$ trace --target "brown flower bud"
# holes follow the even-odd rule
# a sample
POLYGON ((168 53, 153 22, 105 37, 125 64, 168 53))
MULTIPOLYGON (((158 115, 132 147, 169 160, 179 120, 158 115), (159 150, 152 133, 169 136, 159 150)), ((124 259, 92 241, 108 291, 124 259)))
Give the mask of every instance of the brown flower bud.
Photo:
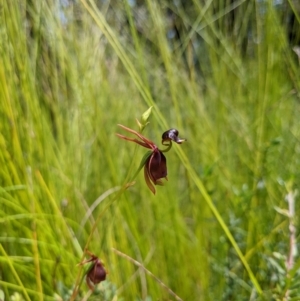
POLYGON ((89 283, 97 284, 106 279, 106 275, 107 273, 101 261, 97 258, 95 258, 93 263, 89 271, 88 272, 86 277, 87 283, 91 289, 89 283))
POLYGON ((82 265, 91 262, 91 265, 89 269, 86 274, 86 282, 89 288, 93 291, 95 285, 105 280, 106 280, 106 276, 108 273, 104 267, 104 266, 100 259, 92 253, 90 251, 86 250, 85 252, 89 255, 90 255, 91 258, 83 261, 79 264, 82 265))

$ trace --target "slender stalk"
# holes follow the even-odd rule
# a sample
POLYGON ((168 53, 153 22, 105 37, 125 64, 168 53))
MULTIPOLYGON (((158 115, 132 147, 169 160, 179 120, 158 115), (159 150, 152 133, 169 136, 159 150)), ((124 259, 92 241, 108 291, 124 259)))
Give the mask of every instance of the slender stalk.
MULTIPOLYGON (((114 197, 106 205, 98 216, 93 225, 90 232, 85 245, 83 254, 80 262, 83 262, 84 258, 88 251, 90 242, 91 242, 94 233, 100 221, 104 215, 107 210, 111 207, 113 203, 115 203, 128 188, 134 184, 134 182, 133 181, 138 174, 140 170, 143 166, 143 164, 141 164, 137 171, 131 179, 129 183, 129 181, 132 171, 134 164, 134 160, 131 160, 131 164, 130 165, 129 170, 123 184, 119 189, 114 197)), ((85 275, 82 275, 83 266, 81 265, 79 268, 77 275, 73 292, 70 298, 70 301, 73 301, 78 293, 82 280, 85 275)), ((142 137, 140 134, 124 126, 120 125, 123 128, 137 135, 139 138, 142 137)), ((137 147, 135 147, 134 153, 133 157, 135 157, 137 147)), ((141 142, 135 139, 133 140, 129 139, 130 141, 139 142, 141 142)), ((122 138, 122 135, 118 135, 121 136, 122 138)), ((140 145, 144 146, 143 144, 140 145)))

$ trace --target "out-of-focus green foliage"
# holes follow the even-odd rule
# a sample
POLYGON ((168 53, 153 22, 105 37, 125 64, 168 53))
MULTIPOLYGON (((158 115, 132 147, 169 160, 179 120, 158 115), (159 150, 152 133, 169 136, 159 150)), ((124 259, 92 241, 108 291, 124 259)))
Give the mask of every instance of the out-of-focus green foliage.
POLYGON ((297 248, 298 234, 295 243, 289 226, 298 224, 299 209, 297 191, 300 179, 299 68, 299 38, 300 10, 297 1, 100 1, 96 3, 88 0, 18 1, 0 0, 0 290, 7 300, 63 300, 88 298, 92 300, 174 300, 171 290, 182 300, 284 300, 299 300, 299 257, 289 250, 297 248), (161 147, 161 134, 170 128, 178 129, 187 142, 173 147, 167 154, 168 181, 153 197, 140 173, 134 185, 125 183, 138 167, 145 151, 115 137, 119 123, 139 131, 136 121, 150 106, 154 107, 143 134, 161 147), (81 276, 79 264, 88 242, 88 249, 102 259, 109 273, 106 281, 100 284, 92 294, 83 281, 76 295, 74 285, 81 276), (113 252, 112 247, 138 261, 140 265, 113 252), (292 265, 285 265, 290 253, 294 255, 292 265), (295 205, 295 214, 287 213, 291 203, 295 205), (292 201, 286 202, 286 195, 293 196, 292 201))

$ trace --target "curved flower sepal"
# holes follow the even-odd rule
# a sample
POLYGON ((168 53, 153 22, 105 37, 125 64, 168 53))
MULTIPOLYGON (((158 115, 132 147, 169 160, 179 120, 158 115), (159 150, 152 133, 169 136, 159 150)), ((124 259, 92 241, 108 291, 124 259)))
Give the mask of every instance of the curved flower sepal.
POLYGON ((156 189, 155 189, 154 185, 163 185, 163 183, 161 179, 166 178, 167 181, 167 165, 166 158, 162 152, 160 150, 156 149, 150 155, 147 159, 144 166, 144 175, 146 183, 149 188, 152 192, 154 194, 156 193, 156 189))

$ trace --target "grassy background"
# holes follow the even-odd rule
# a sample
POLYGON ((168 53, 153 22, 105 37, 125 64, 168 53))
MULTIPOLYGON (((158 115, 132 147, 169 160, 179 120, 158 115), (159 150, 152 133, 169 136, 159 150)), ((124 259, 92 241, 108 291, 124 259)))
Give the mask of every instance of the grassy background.
MULTIPOLYGON (((171 300, 175 299, 157 281, 127 259, 113 252, 112 247, 137 260, 184 300, 283 300, 288 291, 291 300, 299 300, 300 262, 296 255, 293 270, 288 271, 285 264, 290 248, 289 218, 285 213, 288 207, 286 195, 297 191, 299 183, 299 140, 300 136, 299 117, 299 61, 288 40, 286 21, 293 10, 296 15, 296 25, 300 23, 295 2, 287 1, 279 8, 270 1, 190 1, 189 5, 179 1, 147 1, 142 4, 121 1, 99 2, 97 7, 92 1, 1 1, 0 62, 0 287, 7 300, 69 300, 80 270, 77 265, 90 238, 88 249, 103 259, 109 272, 108 279, 95 291, 89 300, 171 300), (161 133, 174 126, 189 141, 181 146, 175 145, 167 155, 169 181, 153 197, 140 173, 134 186, 118 195, 118 191, 138 166, 145 151, 117 138, 118 123, 137 129, 135 121, 151 105, 154 109, 144 134, 160 146, 161 133), (90 215, 89 209, 95 201, 99 203, 90 215)), ((85 283, 75 298, 80 300, 89 294, 85 283)), ((296 217, 300 209, 296 199, 296 217)), ((297 218, 290 220, 297 225, 297 218)))

